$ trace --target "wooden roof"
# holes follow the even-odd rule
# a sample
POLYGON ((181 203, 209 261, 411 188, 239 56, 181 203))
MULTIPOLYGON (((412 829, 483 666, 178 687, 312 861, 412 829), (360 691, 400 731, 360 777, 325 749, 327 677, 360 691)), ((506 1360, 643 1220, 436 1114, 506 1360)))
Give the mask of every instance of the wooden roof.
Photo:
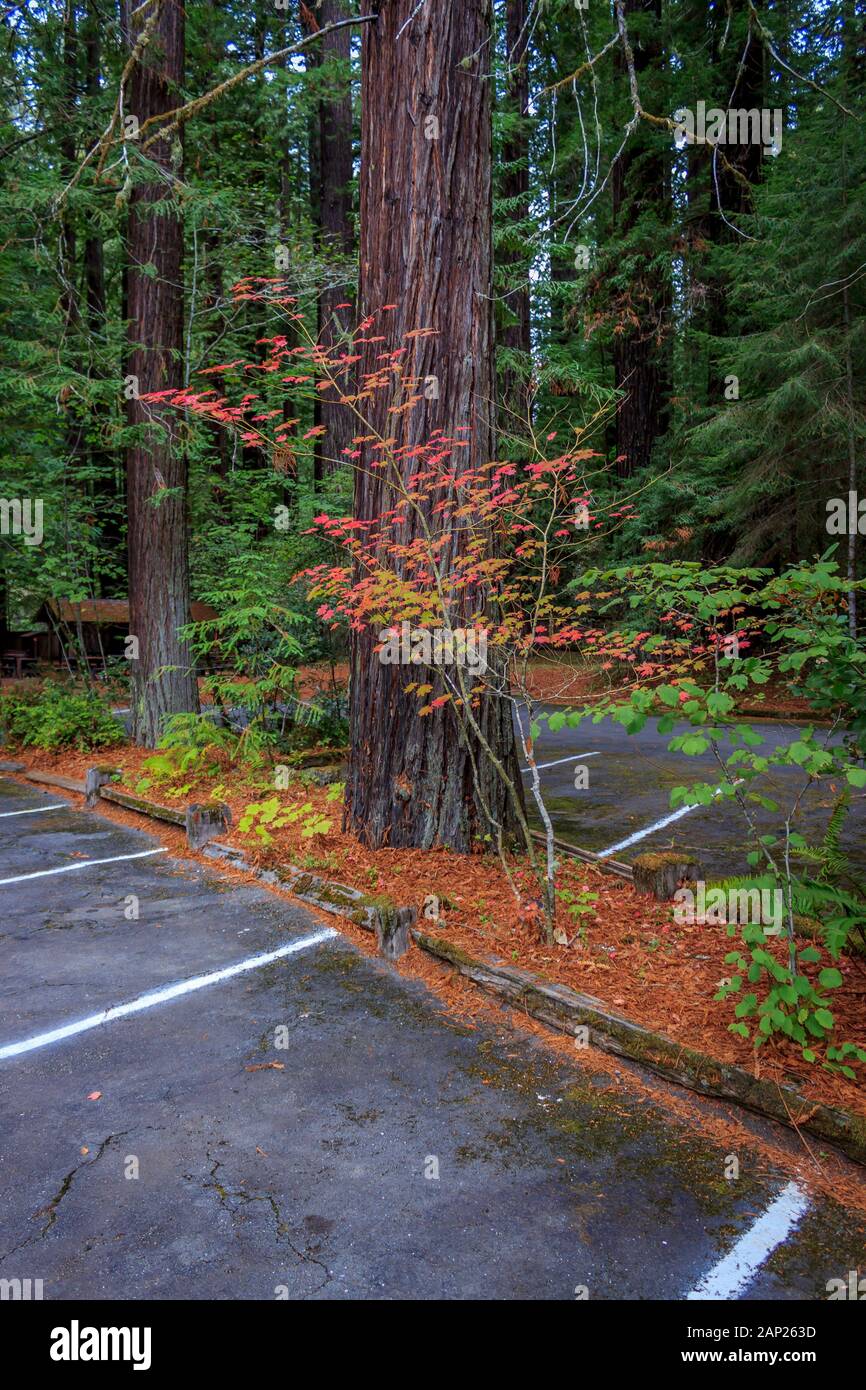
MULTIPOLYGON (((48 600, 48 606, 57 620, 73 625, 79 621, 86 624, 129 626, 129 605, 126 599, 101 599, 99 600, 84 600, 78 603, 67 600, 48 600)), ((217 611, 209 605, 195 601, 190 604, 192 620, 197 622, 215 619, 218 615, 217 611)))

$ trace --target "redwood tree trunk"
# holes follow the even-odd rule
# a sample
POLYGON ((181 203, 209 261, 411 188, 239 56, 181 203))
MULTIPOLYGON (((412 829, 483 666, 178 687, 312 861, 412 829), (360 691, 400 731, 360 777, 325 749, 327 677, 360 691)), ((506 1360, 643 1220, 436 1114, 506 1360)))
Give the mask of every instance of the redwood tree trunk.
MULTIPOLYGON (((177 627, 189 621, 188 535, 186 510, 187 462, 179 435, 177 415, 133 398, 128 401, 128 424, 140 427, 140 439, 127 450, 127 486, 130 634, 138 639, 138 658, 131 661, 134 741, 153 747, 169 715, 199 709, 197 685, 188 645, 178 638, 177 627)), ((130 198, 128 233, 128 374, 137 379, 139 395, 183 386, 183 226, 170 201, 181 158, 180 139, 176 136, 151 145, 147 156, 162 169, 162 179, 136 182, 130 198)), ((130 79, 126 110, 143 121, 178 106, 184 71, 184 10, 182 5, 164 0, 151 41, 130 79)), ((125 0, 123 17, 126 42, 132 48, 149 14, 125 0)))
MULTIPOLYGON (((379 354, 404 346, 407 331, 432 328, 436 335, 409 340, 404 360, 409 376, 437 379, 438 393, 403 416, 388 416, 389 392, 378 392, 364 410, 374 430, 407 445, 426 442, 436 428, 453 438, 459 425, 467 426, 470 449, 454 451, 456 471, 491 459, 493 447, 493 380, 491 140, 489 65, 490 0, 423 5, 398 39, 399 31, 417 8, 414 0, 383 0, 377 21, 365 29, 362 78, 361 236, 360 293, 363 316, 395 304, 365 337, 386 340, 365 343, 361 374, 380 368, 379 354)), ((453 714, 445 707, 421 719, 417 700, 402 691, 410 680, 429 681, 438 692, 436 673, 382 664, 373 650, 373 634, 356 633, 351 654, 351 733, 346 822, 365 844, 425 847, 444 845, 464 852, 491 828, 472 780, 469 748, 462 746, 453 714)), ((385 471, 369 470, 375 452, 365 449, 355 480, 355 516, 377 519, 395 499, 385 471)), ((478 715, 490 744, 518 781, 510 709, 504 702, 484 700, 478 715)), ((480 757, 481 782, 494 818, 510 829, 510 807, 502 784, 480 757)), ((415 517, 400 533, 409 542, 419 525, 415 517)))
MULTIPOLYGON (((644 216, 648 230, 647 242, 640 269, 618 301, 619 322, 613 349, 615 387, 626 394, 617 409, 616 430, 617 472, 624 478, 649 466, 655 440, 667 430, 671 379, 668 338, 670 331, 671 294, 668 270, 658 268, 658 228, 670 226, 670 193, 668 161, 658 132, 642 120, 614 165, 612 180, 613 228, 617 238, 629 237, 644 216)), ((636 75, 661 69, 662 0, 625 0, 624 9, 627 19, 638 19, 631 36, 636 75)), ((625 77, 625 63, 619 51, 617 66, 625 77)))
MULTIPOLYGON (((738 241, 743 215, 753 210, 753 188, 760 183, 763 173, 764 149, 759 142, 726 145, 720 150, 713 177, 711 151, 705 152, 710 189, 710 219, 709 238, 720 246, 738 241)), ((733 0, 732 11, 735 17, 740 17, 749 40, 745 54, 739 53, 731 43, 726 62, 721 65, 720 97, 716 104, 731 109, 762 109, 766 103, 767 81, 767 61, 763 44, 757 31, 748 27, 749 11, 747 0, 733 0)), ((725 338, 732 331, 727 279, 717 274, 711 279, 709 287, 709 333, 716 338, 725 338)), ((713 366, 709 379, 710 400, 715 406, 723 399, 724 375, 713 366)))

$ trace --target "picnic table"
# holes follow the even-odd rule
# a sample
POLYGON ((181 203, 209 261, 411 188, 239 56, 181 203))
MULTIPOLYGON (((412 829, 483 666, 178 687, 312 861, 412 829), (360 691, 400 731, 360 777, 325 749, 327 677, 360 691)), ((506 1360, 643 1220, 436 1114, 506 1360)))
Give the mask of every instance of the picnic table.
POLYGON ((37 658, 27 651, 17 649, 8 649, 0 655, 0 666, 4 674, 19 679, 23 678, 25 666, 29 665, 35 670, 37 663, 37 658))

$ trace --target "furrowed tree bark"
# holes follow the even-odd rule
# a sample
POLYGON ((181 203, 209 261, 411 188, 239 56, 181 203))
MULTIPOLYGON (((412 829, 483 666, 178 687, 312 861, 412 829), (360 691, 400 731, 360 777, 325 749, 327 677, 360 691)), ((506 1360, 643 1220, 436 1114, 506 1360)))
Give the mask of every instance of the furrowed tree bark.
MULTIPOLYGON (((138 639, 138 659, 132 661, 132 735, 137 744, 155 745, 169 716, 199 709, 197 683, 188 645, 178 637, 178 628, 190 618, 187 516, 187 466, 176 413, 134 398, 127 402, 127 423, 141 428, 139 438, 127 449, 127 483, 130 635, 138 639)), ((130 195, 128 230, 128 374, 137 379, 138 396, 183 386, 183 225, 171 201, 183 156, 178 136, 154 143, 148 154, 156 168, 152 177, 138 178, 130 195)), ((184 71, 184 9, 176 0, 163 0, 150 43, 130 78, 125 111, 143 121, 178 106, 184 71)), ((125 0, 122 16, 127 47, 133 48, 151 11, 136 12, 131 0, 125 0)))
MULTIPOLYGON (((364 403, 364 413, 381 437, 397 434, 401 444, 425 443, 436 428, 452 439, 460 425, 467 427, 468 450, 454 449, 456 470, 490 460, 494 448, 490 95, 488 82, 490 17, 489 0, 464 0, 460 5, 428 4, 416 12, 415 0, 383 0, 376 22, 365 29, 362 79, 361 238, 360 292, 363 317, 395 304, 365 336, 386 339, 365 345, 358 380, 381 367, 380 354, 404 346, 406 332, 432 327, 435 335, 406 342, 405 371, 412 378, 435 377, 439 393, 400 418, 388 414, 391 394, 383 390, 364 403)), ((473 788, 470 749, 461 743, 453 714, 442 708, 420 719, 416 700, 402 690, 410 679, 439 685, 435 673, 382 664, 373 650, 375 633, 355 633, 351 653, 350 741, 346 825, 368 846, 447 846, 464 852, 491 829, 481 803, 485 798, 494 818, 510 829, 511 813, 504 786, 476 749, 484 797, 473 788)), ((355 480, 355 517, 378 518, 396 499, 385 470, 369 469, 377 454, 365 447, 355 480)), ((485 699, 477 715, 487 740, 520 786, 509 706, 485 699)), ((411 514, 400 540, 422 533, 419 519, 411 514)))

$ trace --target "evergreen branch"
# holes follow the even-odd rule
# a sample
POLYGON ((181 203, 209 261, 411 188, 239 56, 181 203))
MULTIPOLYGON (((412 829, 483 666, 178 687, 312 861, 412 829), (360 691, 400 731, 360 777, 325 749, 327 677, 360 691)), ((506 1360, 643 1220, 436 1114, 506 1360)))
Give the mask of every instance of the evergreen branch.
POLYGON ((831 92, 810 78, 798 72, 783 60, 778 53, 773 42, 772 36, 763 24, 753 1, 749 0, 750 17, 762 39, 767 49, 776 62, 790 74, 829 100, 841 111, 846 115, 856 119, 855 113, 838 100, 831 92))
POLYGON ((303 51, 312 43, 344 27, 374 22, 377 17, 374 13, 335 21, 296 43, 253 62, 208 92, 181 107, 149 117, 140 125, 140 133, 154 123, 169 120, 168 124, 159 128, 142 146, 143 153, 154 143, 171 135, 196 113, 243 81, 268 67, 283 62, 287 57, 303 51))

